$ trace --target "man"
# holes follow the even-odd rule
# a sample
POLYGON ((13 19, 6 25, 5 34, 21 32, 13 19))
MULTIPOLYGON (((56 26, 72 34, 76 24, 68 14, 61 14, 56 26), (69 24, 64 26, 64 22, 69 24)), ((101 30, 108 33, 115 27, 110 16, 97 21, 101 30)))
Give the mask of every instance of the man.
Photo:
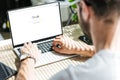
MULTIPOLYGON (((80 24, 83 29, 83 30, 89 34, 90 33, 91 38, 92 38, 96 53, 93 57, 85 62, 85 64, 83 64, 75 66, 71 66, 64 70, 51 77, 51 80, 120 80, 119 73, 120 75, 120 40, 119 36, 120 32, 120 0, 81 0, 81 1, 77 3, 78 7, 78 14, 80 22, 80 24), (87 31, 86 31, 86 27, 89 30, 87 31)), ((28 78, 28 74, 30 77, 30 73, 28 72, 33 72, 33 70, 30 70, 25 68, 29 67, 33 67, 31 68, 33 69, 34 63, 34 59, 30 58, 28 58, 21 62, 21 66, 17 76, 17 80, 19 80, 19 78, 21 75, 27 80, 31 80, 29 79, 28 78), (30 66, 26 63, 31 63, 32 66, 30 66)), ((72 54, 71 49, 70 52, 69 52, 65 45, 64 45, 65 43, 62 44, 61 39, 60 37, 56 39, 55 40, 53 44, 53 49, 56 51, 61 53, 65 51, 65 53, 67 52, 72 54), (55 47, 57 43, 61 45, 61 48, 60 49, 55 47), (65 49, 67 50, 64 50, 65 49)), ((25 44, 22 50, 24 54, 25 53, 27 52, 30 54, 35 55, 36 53, 37 48, 32 44, 30 43, 26 44, 25 44)), ((36 79, 34 78, 35 79, 30 79, 32 80, 36 79)), ((23 78, 22 80, 24 80, 23 78)))

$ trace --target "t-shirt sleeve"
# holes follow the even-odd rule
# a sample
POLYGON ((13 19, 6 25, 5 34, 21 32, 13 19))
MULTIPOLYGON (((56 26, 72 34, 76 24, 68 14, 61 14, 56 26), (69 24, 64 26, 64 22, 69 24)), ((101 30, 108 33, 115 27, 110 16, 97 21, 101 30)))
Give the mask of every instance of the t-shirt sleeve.
POLYGON ((63 70, 59 72, 50 78, 49 80, 70 80, 70 77, 67 71, 65 70, 63 70))
POLYGON ((70 65, 72 66, 70 66, 66 69, 61 71, 50 78, 50 80, 78 80, 78 76, 76 75, 75 70, 76 70, 74 66, 70 65))

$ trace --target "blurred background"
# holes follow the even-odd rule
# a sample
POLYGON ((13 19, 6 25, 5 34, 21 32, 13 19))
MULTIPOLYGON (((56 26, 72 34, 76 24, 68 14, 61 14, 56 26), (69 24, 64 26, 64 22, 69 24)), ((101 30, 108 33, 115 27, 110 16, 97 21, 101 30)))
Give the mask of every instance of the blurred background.
POLYGON ((9 26, 10 28, 9 22, 7 16, 7 11, 10 10, 21 8, 26 7, 38 5, 42 4, 47 3, 58 1, 59 1, 61 6, 60 7, 61 11, 61 15, 63 27, 69 25, 77 23, 77 21, 73 21, 72 19, 72 15, 75 13, 73 9, 72 10, 71 6, 69 2, 72 0, 0 0, 0 40, 9 39, 10 37, 10 33, 9 26))

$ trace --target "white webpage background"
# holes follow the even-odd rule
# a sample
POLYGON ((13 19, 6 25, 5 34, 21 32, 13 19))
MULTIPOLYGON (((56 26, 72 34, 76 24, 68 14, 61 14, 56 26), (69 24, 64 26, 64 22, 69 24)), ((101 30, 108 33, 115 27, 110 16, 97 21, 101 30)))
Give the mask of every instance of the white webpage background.
POLYGON ((48 37, 57 35, 62 33, 61 28, 60 14, 59 9, 58 3, 51 3, 53 4, 49 4, 35 7, 24 9, 17 10, 8 12, 9 14, 11 28, 12 34, 14 45, 22 44, 26 42, 31 41, 37 40, 48 37))

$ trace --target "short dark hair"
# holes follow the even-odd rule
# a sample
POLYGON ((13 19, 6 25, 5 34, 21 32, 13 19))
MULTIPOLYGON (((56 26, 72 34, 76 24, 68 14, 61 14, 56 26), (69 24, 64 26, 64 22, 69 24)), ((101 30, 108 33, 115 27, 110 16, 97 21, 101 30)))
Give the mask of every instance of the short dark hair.
POLYGON ((87 4, 85 5, 91 6, 95 13, 95 15, 103 17, 108 16, 110 14, 115 12, 116 13, 117 12, 120 17, 120 0, 85 0, 83 1, 87 4))

